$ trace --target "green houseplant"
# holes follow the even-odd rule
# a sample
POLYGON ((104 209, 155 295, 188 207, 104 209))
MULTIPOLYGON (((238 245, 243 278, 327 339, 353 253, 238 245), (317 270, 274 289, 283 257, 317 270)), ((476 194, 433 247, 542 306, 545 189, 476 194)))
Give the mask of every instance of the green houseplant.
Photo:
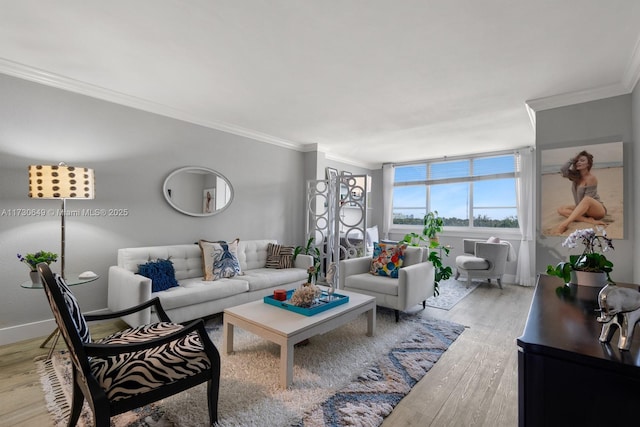
POLYGON ((433 211, 427 213, 423 218, 423 229, 422 234, 427 237, 431 240, 437 240, 437 233, 441 232, 444 226, 444 222, 443 218, 439 217, 437 211, 433 211))
POLYGON ((436 234, 442 231, 444 224, 444 220, 438 216, 437 210, 426 214, 423 219, 423 227, 422 234, 412 232, 405 235, 402 242, 406 243, 411 246, 420 246, 421 242, 425 242, 425 246, 429 251, 428 261, 432 262, 435 268, 434 291, 435 296, 439 295, 439 282, 450 278, 453 273, 452 268, 443 264, 440 251, 443 251, 445 256, 448 256, 450 249, 439 244, 436 234))
POLYGON ((58 255, 54 253, 45 251, 39 251, 35 253, 28 253, 24 256, 17 254, 19 261, 24 263, 29 267, 31 272, 37 272, 36 267, 38 263, 45 262, 49 264, 57 261, 58 255))
POLYGON ((597 231, 592 228, 577 230, 570 234, 562 244, 563 247, 574 248, 580 243, 585 247, 580 255, 569 255, 569 261, 561 262, 554 266, 549 264, 547 267, 547 274, 553 276, 560 277, 566 283, 570 283, 572 271, 600 272, 606 273, 607 282, 614 283, 611 279, 610 274, 613 269, 613 263, 607 259, 603 253, 614 249, 611 239, 607 238, 606 231, 598 226, 597 231), (599 236, 597 232, 601 232, 599 236))
POLYGON ((299 254, 310 255, 313 259, 313 265, 316 282, 318 277, 320 264, 321 264, 321 258, 319 249, 313 245, 314 237, 310 237, 307 241, 306 246, 298 246, 294 249, 294 253, 293 257, 294 261, 299 254))

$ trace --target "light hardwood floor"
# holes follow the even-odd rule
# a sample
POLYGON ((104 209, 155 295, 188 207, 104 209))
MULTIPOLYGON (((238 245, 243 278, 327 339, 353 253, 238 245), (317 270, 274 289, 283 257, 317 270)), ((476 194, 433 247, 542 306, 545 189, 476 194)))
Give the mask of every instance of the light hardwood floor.
MULTIPOLYGON (((467 326, 464 332, 451 346, 437 363, 400 403, 383 423, 383 427, 428 426, 471 426, 512 427, 517 425, 517 351, 515 340, 522 333, 534 289, 504 284, 504 290, 483 284, 449 311, 426 307, 424 315, 453 321, 467 326)), ((39 349, 42 338, 0 347, 0 426, 44 427, 51 425, 34 362, 35 356, 46 355, 48 349, 39 349)), ((100 324, 92 326, 92 336, 99 338, 123 326, 122 322, 100 324)), ((63 348, 63 344, 59 342, 58 347, 63 348)))

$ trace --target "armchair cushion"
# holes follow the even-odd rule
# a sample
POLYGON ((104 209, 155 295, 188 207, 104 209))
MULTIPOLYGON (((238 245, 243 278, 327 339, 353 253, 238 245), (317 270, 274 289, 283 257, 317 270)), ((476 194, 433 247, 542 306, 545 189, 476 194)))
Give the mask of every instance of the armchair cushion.
MULTIPOLYGON (((184 378, 198 374, 207 369, 211 369, 211 365, 196 331, 181 339, 145 350, 105 357, 92 357, 89 363, 91 371, 110 400, 115 401, 128 398, 134 395, 147 392, 184 378)), ((118 332, 98 341, 99 344, 124 344, 139 343, 170 334, 184 328, 180 324, 162 322, 153 324, 144 325, 118 332)))
POLYGON ((367 293, 385 294, 386 295, 398 296, 398 280, 390 280, 390 278, 385 276, 373 276, 370 274, 358 274, 349 277, 349 281, 348 284, 350 289, 357 291, 364 291, 367 293))
POLYGON ((485 259, 474 256, 468 255, 461 255, 456 258, 456 265, 467 270, 487 270, 490 266, 489 262, 485 259))

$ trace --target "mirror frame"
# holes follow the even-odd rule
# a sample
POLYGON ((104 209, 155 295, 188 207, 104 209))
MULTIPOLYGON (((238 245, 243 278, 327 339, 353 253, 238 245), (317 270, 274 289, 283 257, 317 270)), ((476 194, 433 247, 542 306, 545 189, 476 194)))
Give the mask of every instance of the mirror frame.
POLYGON ((210 168, 198 166, 187 166, 175 170, 168 175, 164 181, 162 190, 164 198, 169 204, 172 207, 176 210, 188 216, 201 217, 206 217, 215 215, 221 213, 229 207, 233 201, 234 197, 234 189, 227 177, 220 173, 210 168), (187 211, 175 204, 168 193, 169 187, 168 189, 169 182, 173 177, 182 172, 195 171, 201 171, 216 175, 224 180, 229 187, 230 195, 228 203, 222 208, 209 213, 196 213, 187 211))

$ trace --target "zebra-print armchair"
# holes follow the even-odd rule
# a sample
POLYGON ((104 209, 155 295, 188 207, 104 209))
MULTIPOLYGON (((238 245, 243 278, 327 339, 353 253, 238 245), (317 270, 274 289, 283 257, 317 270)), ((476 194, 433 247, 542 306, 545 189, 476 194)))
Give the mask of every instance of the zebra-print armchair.
POLYGON ((75 426, 79 418, 84 399, 88 401, 94 415, 94 426, 99 427, 108 427, 112 416, 140 407, 185 390, 206 381, 209 385, 207 390, 210 424, 216 424, 219 387, 220 354, 207 335, 202 319, 185 325, 171 323, 157 298, 123 311, 100 315, 83 315, 74 296, 61 276, 53 274, 46 263, 40 263, 37 267, 57 324, 69 350, 73 368, 73 396, 69 426, 75 426), (87 321, 112 319, 154 306, 160 322, 123 330, 97 341, 92 341, 87 321))

